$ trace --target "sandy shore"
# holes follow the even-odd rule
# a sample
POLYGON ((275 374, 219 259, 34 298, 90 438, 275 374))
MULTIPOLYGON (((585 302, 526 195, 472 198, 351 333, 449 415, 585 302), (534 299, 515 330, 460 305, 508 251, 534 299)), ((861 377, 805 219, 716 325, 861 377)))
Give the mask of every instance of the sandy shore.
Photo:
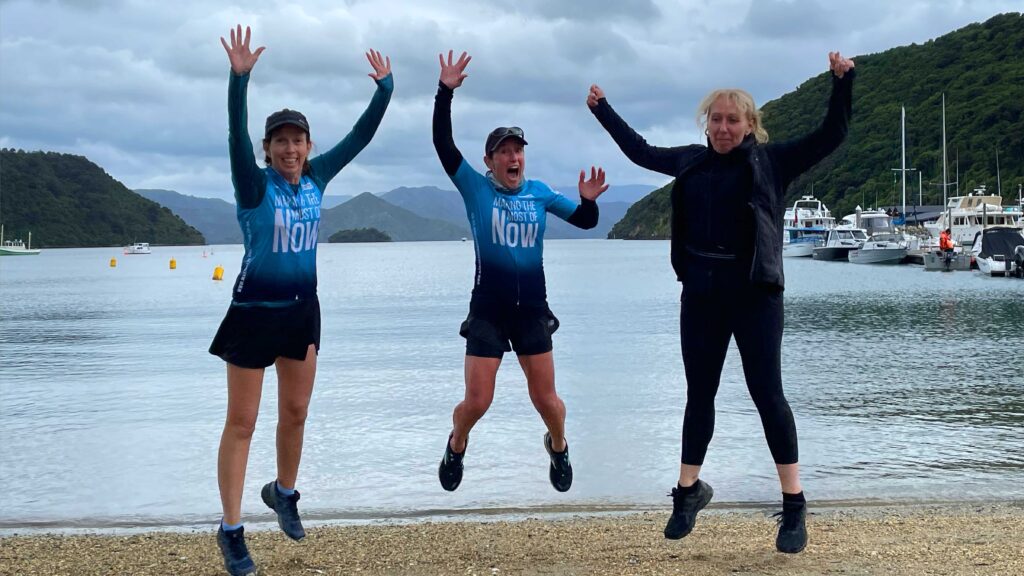
MULTIPOLYGON (((812 507, 808 522, 810 541, 806 551, 797 555, 778 554, 774 549, 775 522, 765 511, 714 510, 702 513, 694 533, 682 541, 667 541, 661 533, 668 512, 545 520, 531 519, 507 522, 440 522, 394 525, 313 527, 304 543, 292 543, 276 530, 255 531, 246 536, 261 575, 543 575, 547 576, 590 575, 718 574, 855 575, 989 574, 998 575, 1024 574, 1024 501, 992 504, 968 504, 812 507)), ((132 535, 31 535, 0 538, 0 575, 125 574, 181 574, 216 575, 224 573, 212 530, 185 534, 161 532, 132 535)))

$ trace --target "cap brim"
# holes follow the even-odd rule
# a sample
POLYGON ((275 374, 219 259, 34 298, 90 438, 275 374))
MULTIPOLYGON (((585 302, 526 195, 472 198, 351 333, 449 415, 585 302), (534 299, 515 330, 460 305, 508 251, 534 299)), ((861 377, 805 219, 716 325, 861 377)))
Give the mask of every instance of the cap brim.
POLYGON ((301 123, 297 121, 289 120, 283 120, 268 126, 265 130, 265 134, 269 136, 273 131, 283 126, 290 125, 295 126, 301 129, 308 134, 309 130, 308 126, 301 123))
POLYGON ((494 152, 504 141, 510 138, 514 138, 520 140, 524 145, 528 145, 528 142, 524 138, 510 134, 503 137, 493 144, 487 152, 490 153, 494 152))

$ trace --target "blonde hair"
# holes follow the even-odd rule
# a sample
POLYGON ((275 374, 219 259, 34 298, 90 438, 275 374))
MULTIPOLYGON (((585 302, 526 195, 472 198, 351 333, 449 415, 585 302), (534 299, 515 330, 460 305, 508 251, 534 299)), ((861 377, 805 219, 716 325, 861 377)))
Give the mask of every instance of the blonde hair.
POLYGON ((749 122, 756 141, 762 144, 768 142, 769 136, 762 124, 760 111, 756 106, 752 96, 746 91, 739 89, 718 89, 709 93, 700 103, 697 113, 697 124, 706 133, 710 108, 715 101, 721 97, 725 97, 739 108, 749 122))

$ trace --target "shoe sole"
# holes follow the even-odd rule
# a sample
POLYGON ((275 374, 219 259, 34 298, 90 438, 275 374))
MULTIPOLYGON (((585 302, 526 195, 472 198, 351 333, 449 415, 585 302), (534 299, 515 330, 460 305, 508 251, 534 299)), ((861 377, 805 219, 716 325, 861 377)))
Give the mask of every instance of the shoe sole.
POLYGON ((704 509, 711 500, 714 494, 713 489, 709 484, 705 484, 708 488, 706 497, 701 500, 694 514, 694 526, 685 532, 677 536, 665 534, 665 539, 677 540, 681 539, 689 535, 693 530, 696 524, 696 516, 700 511, 704 509))

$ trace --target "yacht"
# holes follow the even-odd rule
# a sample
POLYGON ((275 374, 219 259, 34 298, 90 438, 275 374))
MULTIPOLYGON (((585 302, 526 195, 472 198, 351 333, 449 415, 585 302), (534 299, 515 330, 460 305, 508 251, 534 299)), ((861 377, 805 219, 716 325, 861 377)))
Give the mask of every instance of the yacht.
POLYGON ((813 253, 813 249, 824 245, 828 230, 835 228, 835 221, 827 207, 812 195, 805 195, 794 202, 793 206, 785 211, 784 216, 783 257, 810 257, 813 253))
POLYGON ((41 249, 31 249, 31 232, 29 232, 27 246, 21 239, 13 240, 3 240, 3 228, 0 224, 0 256, 33 255, 40 255, 41 249))
POLYGON ((130 245, 124 247, 124 255, 145 254, 150 254, 151 252, 150 247, 148 243, 143 243, 137 242, 130 245))
POLYGON ((987 194, 985 186, 981 185, 973 193, 966 196, 956 196, 949 199, 945 210, 935 223, 926 223, 925 227, 930 236, 937 239, 942 230, 949 228, 955 244, 967 247, 971 245, 979 232, 985 228, 993 226, 1006 226, 1024 230, 1024 219, 1021 206, 1002 206, 1003 198, 999 195, 987 194))

